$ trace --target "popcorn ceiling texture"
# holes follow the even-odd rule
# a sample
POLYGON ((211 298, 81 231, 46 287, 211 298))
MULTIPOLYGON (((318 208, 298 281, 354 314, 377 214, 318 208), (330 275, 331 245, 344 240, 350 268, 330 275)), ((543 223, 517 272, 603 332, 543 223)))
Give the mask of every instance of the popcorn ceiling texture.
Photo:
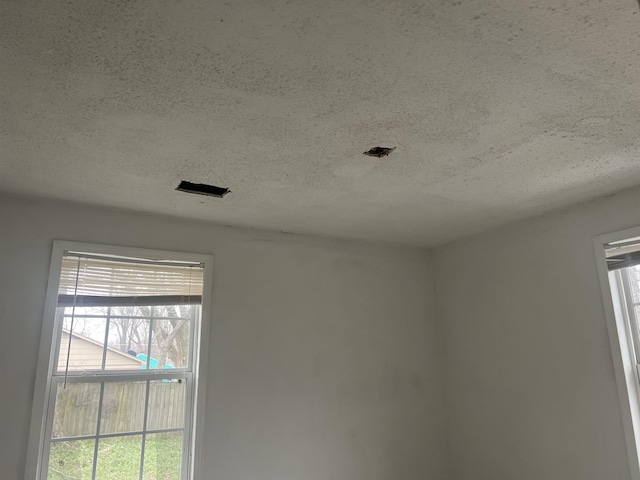
POLYGON ((205 0, 137 2, 123 1, 58 0, 45 2, 0 2, 0 99, 2 103, 0 155, 0 190, 242 226, 427 246, 439 244, 503 223, 640 184, 640 16, 636 2, 475 0, 410 2, 381 0, 259 1, 210 2, 205 0), (180 180, 226 186, 234 192, 222 200, 187 195, 174 191, 180 180), (389 156, 377 160, 361 153, 378 145, 398 148, 389 156))

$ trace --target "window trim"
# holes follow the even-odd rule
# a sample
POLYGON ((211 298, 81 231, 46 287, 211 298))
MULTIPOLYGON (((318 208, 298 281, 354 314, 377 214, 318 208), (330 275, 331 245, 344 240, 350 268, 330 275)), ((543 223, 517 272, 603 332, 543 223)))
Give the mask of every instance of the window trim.
POLYGON ((597 236, 593 238, 593 244, 597 269, 603 302, 604 316, 608 334, 621 413, 621 417, 627 451, 628 462, 632 480, 640 480, 640 381, 636 367, 634 346, 627 311, 627 305, 623 304, 617 281, 611 281, 612 277, 619 276, 621 272, 609 271, 606 260, 605 251, 605 246, 613 242, 620 242, 627 239, 640 237, 640 226, 597 236))
POLYGON ((204 265, 203 282, 203 295, 201 309, 201 320, 194 334, 199 336, 199 351, 194 353, 192 374, 195 384, 195 401, 191 401, 189 408, 193 408, 192 423, 190 430, 190 455, 187 478, 191 480, 202 476, 204 420, 206 408, 207 372, 210 332, 212 317, 213 269, 214 257, 209 254, 179 252, 123 246, 117 246, 61 240, 55 240, 53 244, 48 277, 36 370, 24 480, 40 479, 42 474, 41 458, 46 441, 45 436, 50 383, 47 380, 56 364, 56 343, 54 339, 55 322, 51 321, 55 316, 58 299, 58 290, 63 256, 65 251, 90 251, 94 253, 129 257, 158 258, 169 260, 199 262, 204 265))

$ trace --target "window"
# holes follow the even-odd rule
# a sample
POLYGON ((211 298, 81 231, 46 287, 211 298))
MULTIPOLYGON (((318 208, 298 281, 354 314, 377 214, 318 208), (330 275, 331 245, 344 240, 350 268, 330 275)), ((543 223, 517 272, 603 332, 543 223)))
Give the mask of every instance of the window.
POLYGON ((599 237, 594 240, 601 280, 607 324, 608 329, 625 432, 630 469, 634 480, 640 480, 640 460, 638 447, 640 446, 640 228, 599 237))
POLYGON ((27 468, 31 479, 104 479, 175 480, 194 478, 197 417, 201 422, 204 393, 203 378, 205 317, 202 306, 209 303, 203 296, 211 257, 55 242, 43 330, 42 351, 34 402, 34 423, 30 449, 36 451, 35 472, 27 468))

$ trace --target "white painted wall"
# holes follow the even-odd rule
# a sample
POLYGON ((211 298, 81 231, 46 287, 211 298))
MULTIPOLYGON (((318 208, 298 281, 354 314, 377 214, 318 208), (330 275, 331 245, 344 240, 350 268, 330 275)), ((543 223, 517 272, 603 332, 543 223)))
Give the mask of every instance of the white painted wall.
POLYGON ((435 250, 436 288, 439 322, 443 340, 448 428, 453 480, 626 480, 629 475, 620 411, 592 242, 593 236, 640 225, 640 189, 636 189, 529 221, 517 223, 435 250))
POLYGON ((26 461, 27 436, 49 261, 53 239, 61 239, 213 254, 215 258, 214 287, 214 317, 212 326, 205 440, 207 478, 234 479, 376 480, 447 479, 447 463, 443 401, 436 347, 433 289, 429 256, 420 250, 378 246, 210 226, 206 224, 13 197, 0 197, 0 473, 1 479, 21 479, 26 461))
POLYGON ((433 290, 429 256, 418 250, 210 226, 206 224, 13 197, 0 197, 0 365, 0 393, 0 469, 3 479, 20 479, 24 468, 33 383, 51 244, 53 238, 215 254, 214 307, 206 431, 206 468, 212 478, 398 479, 448 479, 447 434, 452 480, 625 480, 629 477, 620 412, 591 239, 596 235, 640 225, 640 188, 525 222, 520 222, 437 249, 435 257, 440 342, 436 337, 433 290), (444 378, 449 428, 446 435, 440 371, 444 378))

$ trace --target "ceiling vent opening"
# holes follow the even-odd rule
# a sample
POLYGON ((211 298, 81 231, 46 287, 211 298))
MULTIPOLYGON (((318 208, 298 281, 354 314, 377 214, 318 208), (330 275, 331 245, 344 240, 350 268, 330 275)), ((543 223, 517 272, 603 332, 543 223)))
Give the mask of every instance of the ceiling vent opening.
POLYGON ((378 147, 374 147, 367 151, 363 152, 364 154, 370 156, 380 158, 387 156, 392 152, 394 151, 396 147, 384 147, 376 146, 378 147))
POLYGON ((185 181, 181 181, 179 185, 176 189, 178 191, 195 194, 210 196, 221 198, 230 192, 229 188, 225 188, 211 185, 193 183, 185 181))

